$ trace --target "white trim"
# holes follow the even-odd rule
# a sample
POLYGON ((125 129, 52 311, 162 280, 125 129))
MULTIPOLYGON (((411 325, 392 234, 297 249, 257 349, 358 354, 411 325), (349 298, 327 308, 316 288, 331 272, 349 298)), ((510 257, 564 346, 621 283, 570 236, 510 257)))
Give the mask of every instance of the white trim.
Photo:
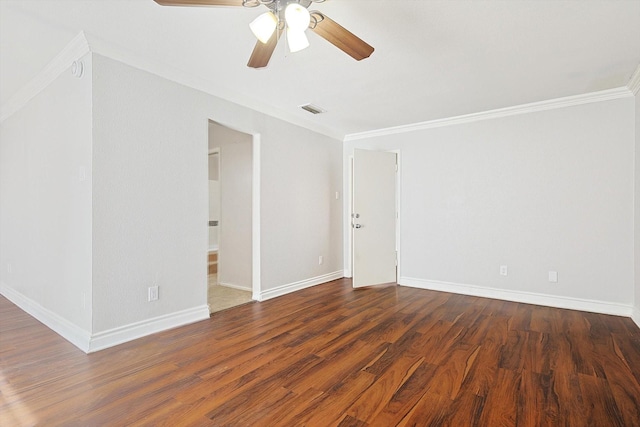
MULTIPOLYGON (((252 136, 252 250, 252 300, 259 300, 259 296, 261 287, 261 134, 244 130, 238 127, 210 118, 207 120, 207 127, 212 122, 238 132, 252 136)), ((219 148, 215 148, 210 151, 219 151, 219 148)))
POLYGON ((633 312, 631 317, 632 319, 639 328, 640 328, 640 308, 637 307, 633 307, 633 312))
MULTIPOLYGON (((220 159, 219 157, 220 153, 220 149, 221 148, 218 147, 208 150, 208 164, 210 171, 210 164, 211 160, 209 156, 214 155, 218 155, 218 183, 220 178, 220 159)), ((215 253, 219 252, 219 242, 214 245, 210 245, 208 249, 208 254, 215 253)), ((211 231, 210 226, 207 229, 207 234, 209 237, 211 231)), ((211 213, 208 208, 208 218, 211 218, 211 213)), ((210 195, 210 185, 208 188, 208 200, 210 195)), ((209 184, 212 180, 208 179, 209 184)), ((218 206, 220 203, 220 199, 218 201, 218 206)), ((210 200, 209 200, 209 207, 211 202, 210 200)), ((210 237, 207 238, 208 242, 210 237)), ((217 198, 219 199, 219 193, 217 198)), ((208 121, 207 124, 208 127, 208 121)))
POLYGON ((606 314, 628 317, 632 316, 633 306, 616 303, 583 299, 552 295, 526 292, 520 291, 513 291, 473 285, 446 282, 405 277, 402 277, 399 282, 403 286, 468 295, 546 306, 606 314))
POLYGON ((297 291, 324 283, 343 278, 345 273, 342 270, 315 277, 284 285, 264 291, 259 293, 258 298, 253 298, 259 301, 263 301, 297 291))
POLYGON ((632 75, 627 84, 627 88, 635 95, 637 96, 640 91, 640 63, 632 75))
POLYGON ((299 109, 295 108, 295 113, 284 109, 279 109, 215 82, 196 77, 187 72, 178 69, 169 64, 147 58, 122 46, 109 43, 84 32, 80 32, 36 77, 16 93, 0 110, 0 123, 23 107, 31 99, 39 93, 71 65, 71 63, 88 53, 93 52, 166 79, 261 113, 302 127, 341 141, 345 134, 300 116, 299 109))
POLYGON ((38 303, 0 282, 0 293, 20 308, 84 352, 89 353, 110 347, 155 333, 203 320, 208 319, 210 315, 207 305, 192 308, 141 321, 96 334, 92 334, 42 306, 38 303))
POLYGON ((90 52, 90 48, 84 32, 80 32, 77 36, 72 39, 59 54, 55 57, 30 81, 13 95, 2 107, 0 114, 0 123, 4 121, 23 107, 32 99, 41 92, 59 76, 70 67, 72 63, 90 52))
POLYGON ((40 304, 1 282, 0 283, 0 293, 9 300, 21 309, 36 319, 84 352, 88 352, 90 346, 91 336, 90 332, 85 330, 46 308, 40 305, 40 304))
POLYGON ((401 156, 401 149, 392 150, 396 155, 396 166, 397 164, 396 173, 396 224, 396 281, 401 277, 401 241, 402 231, 401 222, 402 214, 401 210, 402 202, 402 184, 401 173, 402 169, 401 156))
POLYGON ((548 100, 469 114, 399 126, 345 135, 344 141, 350 141, 382 136, 391 135, 428 129, 492 119, 568 107, 629 97, 633 95, 627 87, 623 87, 601 91, 549 100, 548 100))
POLYGON ((0 110, 0 123, 18 111, 66 70, 72 62, 89 53, 93 52, 162 77, 168 80, 196 89, 225 100, 308 129, 339 140, 348 141, 401 133, 509 116, 622 98, 637 94, 640 90, 640 64, 625 87, 531 103, 458 116, 345 135, 308 120, 303 119, 287 111, 277 110, 272 107, 214 83, 196 78, 169 65, 147 59, 121 46, 112 45, 82 32, 75 36, 53 60, 49 62, 39 74, 12 96, 0 110))
POLYGON ((236 284, 218 282, 217 285, 229 288, 234 289, 251 292, 253 290, 249 287, 244 286, 240 285, 234 285, 236 284))
MULTIPOLYGON (((304 117, 309 114, 296 107, 292 108, 291 111, 274 107, 214 80, 197 77, 166 62, 158 61, 122 46, 111 43, 93 36, 92 34, 87 34, 91 48, 91 51, 98 54, 177 83, 203 92, 216 97, 261 113, 305 128, 341 141, 345 133, 337 131, 304 117)), ((259 78, 260 70, 254 75, 259 78)))
POLYGON ((204 320, 210 317, 209 309, 206 304, 196 307, 156 317, 133 323, 98 333, 92 335, 87 353, 95 352, 146 336, 156 333, 204 320))
POLYGON ((345 156, 347 163, 346 167, 347 171, 347 175, 344 180, 343 187, 343 195, 347 202, 344 207, 345 214, 344 223, 344 230, 343 237, 347 247, 344 247, 344 256, 343 260, 344 266, 344 277, 352 278, 353 250, 353 230, 352 225, 353 221, 352 217, 353 211, 353 165, 354 157, 352 153, 351 155, 345 156))
POLYGON ((252 160, 253 164, 252 171, 252 299, 259 300, 261 288, 261 134, 253 134, 253 141, 252 160))

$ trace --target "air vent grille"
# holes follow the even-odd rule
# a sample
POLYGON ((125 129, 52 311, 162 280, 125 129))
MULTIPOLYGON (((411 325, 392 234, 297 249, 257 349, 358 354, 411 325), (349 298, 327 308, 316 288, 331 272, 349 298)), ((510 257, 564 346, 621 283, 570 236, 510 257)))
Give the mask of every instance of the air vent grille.
POLYGON ((326 112, 326 110, 312 104, 307 104, 305 105, 299 106, 304 110, 313 114, 321 114, 326 112))

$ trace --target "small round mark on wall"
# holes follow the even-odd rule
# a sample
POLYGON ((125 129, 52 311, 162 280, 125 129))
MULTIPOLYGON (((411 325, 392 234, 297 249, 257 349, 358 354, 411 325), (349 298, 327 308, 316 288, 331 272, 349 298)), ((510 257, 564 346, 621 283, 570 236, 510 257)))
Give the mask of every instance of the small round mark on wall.
POLYGON ((78 60, 72 63, 71 68, 72 75, 78 78, 82 78, 84 71, 84 66, 82 61, 78 60))

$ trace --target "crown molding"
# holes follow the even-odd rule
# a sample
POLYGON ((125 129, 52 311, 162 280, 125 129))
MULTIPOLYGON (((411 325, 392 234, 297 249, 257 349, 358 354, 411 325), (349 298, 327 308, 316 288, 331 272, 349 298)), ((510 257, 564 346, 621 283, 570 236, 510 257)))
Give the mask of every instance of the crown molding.
POLYGON ((627 88, 635 95, 637 95, 640 91, 640 63, 632 75, 627 84, 627 88))
POLYGON ((0 123, 18 111, 66 70, 72 62, 91 52, 97 53, 109 58, 219 98, 264 114, 345 142, 350 141, 409 132, 511 116, 574 106, 623 98, 636 95, 640 92, 640 63, 625 87, 531 103, 457 116, 345 135, 313 122, 302 119, 292 113, 282 110, 274 110, 273 107, 228 89, 194 77, 169 65, 149 60, 135 54, 120 46, 115 46, 91 37, 89 42, 86 34, 81 30, 53 60, 49 62, 41 72, 9 99, 7 103, 0 108, 0 123))
POLYGON ((39 74, 20 90, 4 105, 0 109, 0 124, 23 107, 33 98, 50 84, 76 60, 88 53, 92 52, 191 88, 269 116, 318 133, 339 141, 343 140, 344 134, 317 123, 303 119, 290 112, 274 108, 267 104, 243 95, 212 82, 197 78, 188 73, 161 62, 151 60, 133 52, 125 47, 109 43, 90 34, 81 31, 39 74))
POLYGON ((14 94, 0 110, 0 122, 2 122, 19 110, 38 94, 42 91, 67 69, 69 68, 72 62, 77 60, 91 51, 86 37, 84 32, 80 32, 77 36, 72 39, 59 54, 55 57, 29 82, 14 94))
POLYGON ((523 114, 538 112, 586 104, 624 98, 633 96, 628 87, 617 88, 584 94, 548 100, 492 110, 464 115, 434 120, 364 132, 345 135, 344 141, 350 141, 416 131, 493 119, 523 114))
POLYGON ((150 73, 168 80, 226 101, 258 112, 263 114, 318 133, 340 141, 343 141, 344 134, 315 122, 303 119, 292 113, 285 110, 279 109, 229 88, 215 82, 196 77, 165 62, 153 60, 147 56, 138 54, 123 46, 114 44, 98 38, 91 34, 87 34, 91 51, 96 54, 122 63, 137 69, 150 73))

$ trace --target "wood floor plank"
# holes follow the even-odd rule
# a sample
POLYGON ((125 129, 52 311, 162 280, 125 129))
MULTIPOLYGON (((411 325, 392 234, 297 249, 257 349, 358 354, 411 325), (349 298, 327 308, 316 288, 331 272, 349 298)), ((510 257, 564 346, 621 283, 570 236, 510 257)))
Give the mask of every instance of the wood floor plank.
POLYGON ((248 304, 212 315, 210 319, 143 338, 92 354, 85 354, 0 296, 0 426, 83 426, 94 425, 137 426, 407 426, 420 425, 475 426, 640 426, 640 330, 631 319, 389 285, 354 290, 346 278, 259 303, 248 304))
POLYGON ((312 388, 310 388, 302 393, 297 395, 285 404, 273 409, 273 410, 268 413, 263 415, 254 425, 276 426, 283 426, 294 425, 293 420, 301 412, 308 407, 313 402, 320 398, 323 394, 323 392, 312 388))
POLYGON ((632 374, 635 378, 636 382, 640 384, 640 339, 636 336, 629 337, 622 335, 612 334, 616 347, 616 355, 623 357, 630 369, 632 374))
POLYGON ((429 384, 430 392, 443 395, 448 397, 452 400, 456 399, 461 391, 464 383, 475 363, 480 350, 480 346, 464 344, 460 344, 450 351, 450 356, 446 363, 441 364, 438 368, 432 380, 429 384))
POLYGON ((366 390, 375 382, 376 378, 374 375, 363 371, 358 371, 343 381, 337 384, 317 399, 311 402, 310 406, 301 411, 292 421, 292 425, 310 426, 326 426, 337 425, 346 413, 347 408, 366 390))
POLYGON ((388 344, 384 343, 376 347, 363 341, 357 340, 350 346, 346 346, 341 350, 322 358, 321 362, 303 377, 284 384, 286 388, 301 393, 309 389, 319 390, 325 392, 329 390, 337 384, 349 377, 352 373, 365 368, 375 355, 384 353, 386 351, 388 344))
POLYGON ((613 395, 616 406, 619 408, 621 418, 624 426, 631 426, 635 424, 640 425, 640 387, 635 381, 629 381, 629 377, 624 374, 624 370, 612 365, 606 365, 605 370, 607 377, 607 382, 613 395))
POLYGON ((413 373, 392 396, 379 414, 370 423, 371 426, 384 427, 398 425, 428 390, 427 384, 431 381, 437 370, 437 366, 425 363, 421 363, 413 373))
POLYGON ((497 374, 496 383, 502 385, 499 387, 492 387, 486 397, 484 409, 482 411, 480 424, 488 426, 515 426, 518 412, 518 400, 521 377, 520 373, 507 369, 499 368, 497 374))
POLYGON ((381 412, 395 394, 424 362, 424 358, 417 359, 414 357, 398 357, 392 365, 387 368, 384 373, 378 376, 375 383, 359 396, 359 398, 347 409, 347 414, 355 418, 365 422, 371 422, 381 412))
POLYGON ((621 427, 625 426, 624 419, 616 403, 612 393, 606 380, 596 377, 582 374, 578 374, 578 377, 583 399, 592 404, 583 405, 584 416, 586 420, 607 420, 607 425, 613 427, 621 427))
POLYGON ((427 391, 421 398, 398 424, 398 427, 421 426, 439 426, 446 425, 448 417, 449 410, 452 404, 451 400, 447 396, 432 393, 427 391))
POLYGON ((480 426, 480 418, 484 408, 485 402, 485 398, 464 390, 452 403, 448 409, 447 416, 444 425, 452 427, 463 426, 473 427, 480 426))
POLYGON ((558 425, 559 418, 559 404, 556 396, 551 392, 550 387, 549 376, 528 370, 523 370, 518 395, 517 416, 518 426, 534 427, 558 425))

